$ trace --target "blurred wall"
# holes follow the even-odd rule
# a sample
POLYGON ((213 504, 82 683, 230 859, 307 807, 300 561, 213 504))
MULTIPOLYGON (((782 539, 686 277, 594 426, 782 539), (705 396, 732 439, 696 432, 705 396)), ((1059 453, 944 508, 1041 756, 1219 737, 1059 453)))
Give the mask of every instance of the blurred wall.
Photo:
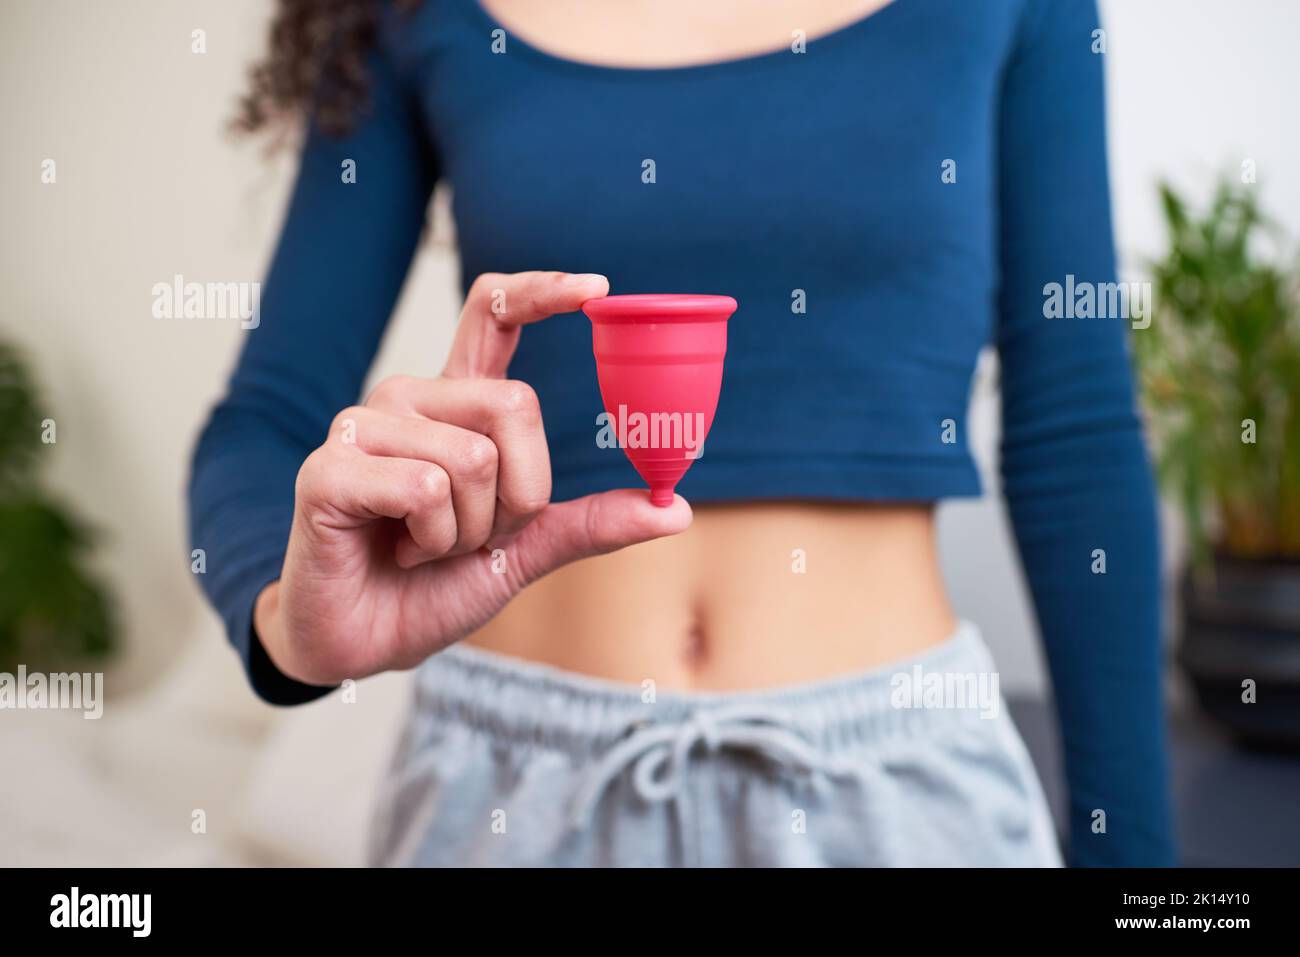
MULTIPOLYGON (((182 499, 188 458, 198 426, 222 387, 243 333, 235 320, 158 320, 151 316, 151 286, 176 274, 203 281, 259 281, 270 252, 294 166, 291 152, 268 161, 259 144, 231 144, 222 129, 248 62, 262 47, 269 0, 114 0, 6 0, 0 11, 0 91, 7 145, 0 153, 0 320, 32 355, 58 428, 58 444, 48 450, 52 483, 108 533, 99 563, 121 599, 126 645, 108 685, 118 693, 149 683, 192 641, 220 641, 217 625, 190 578, 182 499), (56 161, 56 183, 40 182, 45 159, 56 161), (206 53, 190 52, 195 29, 205 30, 206 53)), ((1300 68, 1292 48, 1300 30, 1300 6, 1288 0, 1108 0, 1104 5, 1111 84, 1112 165, 1120 248, 1132 265, 1159 248, 1162 239, 1152 184, 1163 173, 1202 193, 1214 171, 1254 158, 1268 206, 1300 236, 1300 133, 1294 120, 1300 68)), ((1000 661, 1005 688, 1041 688, 1043 679, 1030 616, 999 503, 990 496, 979 502, 949 504, 941 512, 946 569, 960 610, 983 626, 1000 661)), ((458 305, 446 215, 438 213, 434 239, 421 252, 375 372, 435 373, 449 341, 458 305)), ((992 492, 997 404, 985 385, 976 396, 976 443, 992 492)))

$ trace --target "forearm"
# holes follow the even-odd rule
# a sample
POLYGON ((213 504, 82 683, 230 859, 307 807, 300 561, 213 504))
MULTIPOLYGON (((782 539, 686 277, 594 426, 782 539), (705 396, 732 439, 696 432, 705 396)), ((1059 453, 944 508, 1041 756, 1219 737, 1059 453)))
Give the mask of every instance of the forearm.
POLYGON ((1068 826, 1071 863, 1086 865, 1160 866, 1173 863, 1174 852, 1169 805, 1160 617, 1158 532, 1151 478, 1136 424, 1125 430, 1062 437, 1019 456, 1012 452, 1008 499, 1051 670, 1064 747, 1069 794, 1068 826), (1041 465, 1054 459, 1070 465, 1046 470, 1041 465), (1026 471, 1030 456, 1040 465, 1026 471))
POLYGON ((254 610, 268 586, 280 576, 293 513, 293 482, 305 454, 299 442, 250 411, 235 410, 227 400, 214 411, 195 452, 189 491, 191 549, 202 549, 204 573, 197 580, 219 615, 258 695, 274 704, 292 704, 315 699, 327 689, 312 689, 286 677, 257 637, 272 617, 266 616, 256 624, 254 610))

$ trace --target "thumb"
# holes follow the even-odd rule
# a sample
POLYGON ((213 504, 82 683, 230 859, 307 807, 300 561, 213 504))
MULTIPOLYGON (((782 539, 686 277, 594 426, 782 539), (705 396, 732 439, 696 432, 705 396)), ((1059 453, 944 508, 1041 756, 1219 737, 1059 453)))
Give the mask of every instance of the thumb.
POLYGON ((518 566, 525 585, 567 563, 614 551, 630 545, 680 533, 691 525, 692 511, 685 499, 676 495, 670 507, 658 507, 651 504, 647 490, 621 489, 549 505, 521 532, 515 542, 518 566))

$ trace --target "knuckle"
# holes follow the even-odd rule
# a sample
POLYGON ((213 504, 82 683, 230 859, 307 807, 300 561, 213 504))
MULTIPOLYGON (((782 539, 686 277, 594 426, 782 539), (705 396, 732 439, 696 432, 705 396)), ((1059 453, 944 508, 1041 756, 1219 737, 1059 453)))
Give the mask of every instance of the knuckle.
POLYGON ((501 386, 500 407, 502 413, 514 421, 530 425, 540 423, 541 419, 540 401, 534 389, 526 383, 518 380, 506 380, 501 386))
POLYGON ((335 415, 330 426, 330 435, 346 430, 349 426, 355 427, 366 411, 362 406, 349 406, 335 415))
POLYGON ((544 286, 534 286, 527 293, 525 299, 529 312, 541 316, 548 316, 554 314, 557 310, 557 294, 555 285, 548 284, 544 286))
POLYGON ((405 394, 411 381, 411 377, 398 375, 387 377, 377 384, 366 401, 367 406, 382 406, 396 404, 405 394))
POLYGON ((325 460, 325 455, 322 450, 318 449, 308 455, 300 467, 295 480, 295 497, 299 502, 315 500, 321 494, 328 471, 325 460))
POLYGON ((604 514, 607 510, 607 499, 597 497, 592 503, 587 513, 584 531, 584 535, 591 548, 600 554, 605 554, 616 549, 620 544, 613 533, 611 524, 605 520, 604 514))
POLYGON ((503 274, 492 272, 478 274, 471 283, 467 298, 476 299, 489 295, 491 290, 502 286, 506 278, 503 274))
POLYGON ((417 500, 428 506, 441 506, 450 501, 451 493, 451 486, 449 478, 443 468, 432 466, 418 471, 414 478, 414 490, 417 500))
POLYGON ((495 474, 498 466, 498 450, 491 440, 483 436, 475 436, 466 440, 459 456, 462 467, 475 478, 485 479, 495 474))

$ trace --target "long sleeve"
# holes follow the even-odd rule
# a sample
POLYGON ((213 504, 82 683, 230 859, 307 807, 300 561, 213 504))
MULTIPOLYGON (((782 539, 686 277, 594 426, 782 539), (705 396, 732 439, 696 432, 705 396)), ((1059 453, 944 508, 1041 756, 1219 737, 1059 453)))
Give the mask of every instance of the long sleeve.
POLYGON ((334 414, 356 401, 419 241, 437 167, 411 96, 390 57, 380 49, 371 56, 371 104, 349 137, 331 138, 310 127, 303 149, 299 173, 277 248, 263 286, 259 326, 249 331, 226 395, 212 413, 194 453, 189 491, 191 546, 206 552, 206 573, 199 577, 207 596, 219 612, 256 692, 269 703, 292 704, 312 700, 329 690, 300 684, 277 671, 252 630, 253 604, 261 589, 280 575, 293 513, 295 476, 306 456, 325 439, 334 414), (355 161, 355 182, 345 182, 344 163, 355 161))
POLYGON ((1045 644, 1061 725, 1069 790, 1069 855, 1079 865, 1169 865, 1174 856, 1167 778, 1160 631, 1158 530, 1152 477, 1135 406, 1125 318, 1045 318, 1045 286, 1116 281, 1107 171, 1102 54, 1092 51, 1098 20, 1095 0, 1029 0, 1004 76, 998 129, 1001 281, 998 305, 1003 407, 1002 474, 1009 510, 1045 644))

